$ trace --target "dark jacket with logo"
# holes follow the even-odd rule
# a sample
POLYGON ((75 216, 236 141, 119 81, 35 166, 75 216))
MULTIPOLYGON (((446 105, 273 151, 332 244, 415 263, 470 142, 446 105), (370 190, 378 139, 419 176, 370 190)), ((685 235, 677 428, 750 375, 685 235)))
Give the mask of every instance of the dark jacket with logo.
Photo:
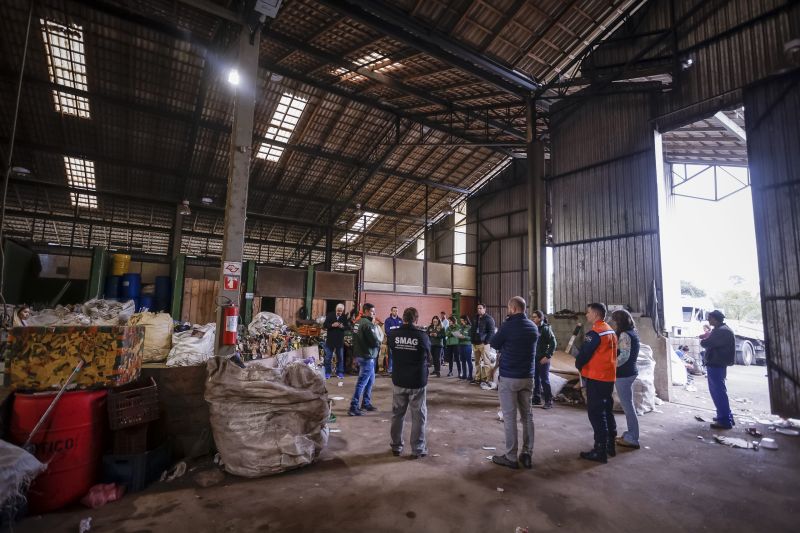
POLYGON ((470 337, 473 344, 477 345, 490 343, 495 330, 495 321, 490 315, 486 314, 482 315, 478 315, 472 325, 470 337))
POLYGON ((518 313, 509 316, 501 325, 497 332, 491 339, 491 347, 500 352, 500 377, 522 379, 533 377, 533 371, 539 332, 537 326, 522 313, 518 313))
POLYGON ((344 342, 345 332, 353 328, 345 312, 338 316, 335 312, 327 315, 326 319, 323 326, 327 331, 326 344, 328 347, 335 348, 340 348, 344 346, 344 342), (331 327, 334 322, 340 322, 343 326, 340 328, 331 327))
POLYGON ((404 388, 413 389, 423 388, 427 385, 428 371, 428 358, 431 348, 429 338, 426 332, 412 325, 404 324, 398 328, 391 330, 388 336, 387 342, 392 351, 393 363, 392 379, 393 385, 404 388))
POLYGON ((714 328, 708 337, 700 342, 701 346, 706 349, 706 365, 712 367, 721 367, 732 366, 735 361, 736 342, 734 334, 728 325, 723 323, 723 324, 714 328))

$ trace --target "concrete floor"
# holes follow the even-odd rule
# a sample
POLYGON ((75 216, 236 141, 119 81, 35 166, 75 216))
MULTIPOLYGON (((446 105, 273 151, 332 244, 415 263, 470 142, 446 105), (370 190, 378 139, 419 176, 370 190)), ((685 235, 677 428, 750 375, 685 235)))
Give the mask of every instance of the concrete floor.
MULTIPOLYGON (((751 366, 735 365, 728 368, 726 383, 733 412, 736 417, 759 418, 770 413, 769 389, 766 366, 751 366)), ((706 376, 693 376, 694 380, 692 384, 695 390, 688 390, 684 387, 673 387, 671 393, 671 402, 690 406, 713 409, 713 402, 708 391, 708 384, 706 376)))
MULTIPOLYGON (((512 471, 489 463, 484 445, 502 447, 502 424, 497 419, 497 395, 447 378, 432 378, 429 388, 429 445, 432 456, 416 461, 391 456, 388 446, 390 380, 378 378, 375 403, 381 411, 359 418, 346 417, 347 401, 337 402, 338 429, 316 465, 278 476, 249 480, 227 475, 216 485, 202 489, 197 475, 215 469, 209 460, 173 483, 157 483, 146 490, 96 510, 75 507, 59 513, 25 519, 13 530, 19 532, 76 532, 81 518, 93 516, 93 532, 113 531, 117 533, 251 531, 358 532, 514 532, 519 525, 533 531, 773 531, 797 531, 794 512, 800 491, 800 437, 783 436, 758 426, 779 442, 779 451, 731 449, 711 442, 713 433, 693 416, 709 412, 667 403, 641 419, 643 448, 638 451, 623 451, 606 466, 579 460, 578 452, 590 447, 591 431, 584 410, 560 405, 550 411, 535 409, 536 439, 533 470, 512 471)), ((331 396, 350 397, 355 379, 348 376, 342 389, 331 379, 331 396)), ((744 437, 741 427, 728 433, 744 437)))

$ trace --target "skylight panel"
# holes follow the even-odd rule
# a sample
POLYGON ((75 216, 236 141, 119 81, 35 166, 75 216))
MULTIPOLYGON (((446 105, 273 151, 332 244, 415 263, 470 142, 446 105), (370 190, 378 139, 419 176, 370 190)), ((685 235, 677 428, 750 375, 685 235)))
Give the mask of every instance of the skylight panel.
POLYGON ((275 162, 279 161, 281 156, 284 151, 284 147, 267 142, 270 140, 275 140, 287 144, 307 104, 307 100, 299 97, 291 93, 284 93, 281 98, 277 107, 270 121, 270 124, 265 135, 266 141, 261 144, 257 154, 257 158, 264 159, 275 162))
MULTIPOLYGON (((82 189, 96 190, 94 163, 95 162, 74 157, 64 156, 64 162, 68 183, 70 187, 82 189)), ((95 209, 98 207, 96 195, 91 194, 70 192, 71 205, 83 208, 95 209)))
POLYGON ((365 231, 376 221, 379 215, 371 212, 364 212, 361 216, 360 215, 351 227, 349 231, 360 232, 355 234, 346 233, 340 240, 341 242, 352 243, 356 241, 361 235, 358 233, 365 231))
MULTIPOLYGON (((84 91, 88 91, 84 46, 84 41, 82 27, 76 24, 64 25, 44 19, 40 19, 48 66, 49 75, 51 82, 57 85, 84 91)), ((53 89, 54 104, 56 112, 73 115, 82 118, 90 118, 89 102, 88 98, 53 89)))
MULTIPOLYGON (((402 63, 394 62, 389 58, 377 52, 371 52, 371 53, 354 60, 353 63, 356 69, 361 67, 365 67, 376 72, 384 73, 393 71, 402 67, 402 63)), ((367 79, 353 70, 344 67, 340 67, 332 71, 332 74, 339 77, 343 80, 354 82, 358 82, 367 79)))

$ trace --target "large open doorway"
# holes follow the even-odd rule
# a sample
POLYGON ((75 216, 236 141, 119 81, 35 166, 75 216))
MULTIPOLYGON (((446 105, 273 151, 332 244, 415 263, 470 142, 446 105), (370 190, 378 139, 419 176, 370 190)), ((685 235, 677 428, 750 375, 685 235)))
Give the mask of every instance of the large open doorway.
POLYGON ((671 396, 675 402, 698 407, 713 408, 702 366, 703 352, 699 338, 708 328, 707 313, 714 309, 722 309, 737 338, 737 363, 728 372, 729 395, 735 415, 746 418, 771 413, 765 364, 766 360, 753 208, 748 167, 744 109, 739 107, 719 112, 661 135, 664 166, 665 209, 660 219, 664 289, 663 295, 665 326, 674 352, 672 357, 673 381, 671 396))

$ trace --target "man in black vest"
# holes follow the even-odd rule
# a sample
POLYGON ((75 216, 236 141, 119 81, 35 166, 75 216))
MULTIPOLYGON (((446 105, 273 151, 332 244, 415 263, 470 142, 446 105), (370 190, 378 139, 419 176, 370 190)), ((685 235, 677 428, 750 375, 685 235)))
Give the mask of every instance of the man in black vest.
POLYGON ((389 332, 387 341, 394 357, 392 374, 393 390, 393 412, 390 432, 392 453, 399 457, 403 448, 403 433, 404 419, 410 403, 412 421, 411 438, 412 458, 425 457, 428 453, 425 436, 425 429, 427 412, 426 401, 426 389, 428 374, 428 367, 431 355, 430 341, 427 333, 414 326, 418 319, 418 311, 413 307, 405 309, 403 316, 403 325, 389 332))

